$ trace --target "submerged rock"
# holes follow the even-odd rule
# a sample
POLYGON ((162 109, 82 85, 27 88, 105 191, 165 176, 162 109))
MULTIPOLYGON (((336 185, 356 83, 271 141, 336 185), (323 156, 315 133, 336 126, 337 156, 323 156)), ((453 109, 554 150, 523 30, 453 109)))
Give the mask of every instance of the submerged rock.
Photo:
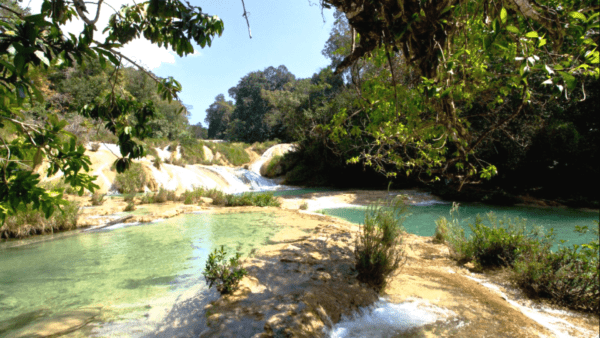
POLYGON ((50 317, 43 317, 24 327, 8 337, 21 338, 30 337, 28 338, 47 337, 55 337, 69 333, 80 329, 93 321, 95 317, 99 316, 101 312, 101 308, 97 308, 82 308, 73 310, 50 317))

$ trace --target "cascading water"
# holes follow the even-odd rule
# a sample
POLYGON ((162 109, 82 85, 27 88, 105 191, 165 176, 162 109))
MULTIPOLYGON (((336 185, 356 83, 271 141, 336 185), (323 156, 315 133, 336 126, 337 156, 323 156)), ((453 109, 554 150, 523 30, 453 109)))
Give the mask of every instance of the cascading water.
POLYGON ((391 303, 382 298, 370 307, 360 309, 353 317, 343 317, 341 321, 332 327, 325 330, 326 335, 331 338, 371 337, 376 338, 390 337, 420 326, 427 325, 454 315, 452 311, 443 309, 429 304, 421 300, 410 301, 399 304, 391 303))

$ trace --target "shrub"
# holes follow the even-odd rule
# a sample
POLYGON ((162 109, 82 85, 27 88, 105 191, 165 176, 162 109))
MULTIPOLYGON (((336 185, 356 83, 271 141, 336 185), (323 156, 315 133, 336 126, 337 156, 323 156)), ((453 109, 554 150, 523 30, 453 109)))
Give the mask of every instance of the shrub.
POLYGON ((117 174, 114 183, 114 187, 120 192, 124 194, 142 192, 148 181, 148 177, 141 164, 136 162, 133 162, 128 170, 122 173, 117 174))
POLYGON ((182 158, 176 159, 174 158, 171 160, 171 164, 174 165, 182 167, 185 167, 186 165, 186 161, 182 158))
POLYGON ((134 203, 133 202, 129 202, 126 206, 124 210, 125 212, 134 211, 136 208, 134 203))
POLYGON ((162 161, 160 157, 158 155, 154 157, 152 161, 153 165, 156 169, 160 170, 163 162, 162 161))
POLYGON ((404 263, 406 259, 404 250, 401 247, 404 230, 401 227, 403 219, 401 216, 406 210, 401 201, 396 200, 387 205, 373 205, 368 208, 365 214, 365 220, 362 228, 362 232, 358 235, 355 246, 355 266, 358 273, 358 279, 363 282, 367 283, 379 292, 383 291, 387 283, 388 277, 404 263))
POLYGON ((91 202, 93 206, 98 206, 103 204, 104 203, 106 194, 94 193, 93 193, 91 197, 91 202))
POLYGON ((246 163, 250 162, 250 158, 243 146, 243 144, 237 143, 229 143, 221 142, 219 143, 211 142, 207 144, 215 154, 218 152, 227 159, 228 162, 236 166, 240 166, 246 163))
POLYGON ((135 197, 135 194, 125 194, 123 197, 124 201, 127 202, 133 202, 135 197))
POLYGON ((187 163, 194 164, 198 164, 203 162, 205 157, 203 145, 203 142, 197 140, 192 138, 181 139, 180 149, 181 155, 183 160, 187 163))
POLYGON ((267 150, 273 146, 281 143, 281 140, 277 139, 275 139, 271 141, 261 142, 263 143, 256 142, 252 144, 252 149, 256 152, 261 155, 267 150))
MULTIPOLYGON (((515 262, 511 279, 513 283, 521 288, 529 295, 533 297, 547 298, 556 303, 564 306, 597 314, 600 309, 600 280, 599 243, 598 238, 599 228, 597 224, 595 229, 596 239, 584 245, 575 245, 571 248, 562 248, 557 252, 550 251, 549 246, 534 248, 526 253, 515 262)), ((575 227, 577 232, 584 233, 588 231, 587 227, 575 227)))
POLYGON ((165 188, 161 187, 157 193, 153 196, 153 203, 165 203, 168 199, 168 192, 165 188))
POLYGON ((154 203, 154 194, 150 193, 152 194, 145 194, 141 197, 140 202, 140 204, 149 204, 154 203))
POLYGON ((57 231, 76 229, 79 211, 79 207, 77 203, 67 201, 61 208, 55 207, 51 216, 47 219, 43 212, 37 209, 33 209, 31 204, 25 206, 21 205, 15 214, 7 217, 3 225, 0 225, 0 238, 21 238, 37 234, 47 233, 57 231))
POLYGON ((220 249, 216 249, 211 253, 209 255, 203 274, 205 277, 207 283, 209 283, 209 287, 216 285, 217 290, 222 294, 229 294, 236 290, 240 281, 248 272, 244 269, 239 267, 240 265, 239 259, 241 254, 237 252, 235 256, 230 258, 228 264, 225 257, 227 253, 222 245, 220 249))
POLYGON ((470 224, 469 225, 473 233, 469 240, 469 245, 472 249, 472 256, 476 265, 483 268, 490 268, 502 266, 508 266, 512 267, 517 258, 524 252, 533 248, 544 244, 541 235, 541 228, 534 226, 533 230, 528 233, 526 231, 526 221, 521 219, 516 218, 513 220, 505 217, 500 221, 491 211, 486 215, 492 227, 484 226, 482 219, 478 214, 474 225, 470 224))
POLYGON ((460 225, 457 217, 459 204, 454 202, 450 211, 451 221, 449 221, 444 217, 439 218, 436 222, 436 229, 433 241, 440 243, 447 243, 449 248, 451 257, 461 263, 465 263, 471 261, 473 256, 471 248, 465 236, 464 230, 460 225))
POLYGON ((466 238, 464 230, 460 225, 456 216, 458 212, 458 204, 454 203, 451 210, 452 222, 443 217, 436 221, 437 226, 433 242, 444 242, 448 244, 452 258, 462 264, 472 261, 477 268, 493 268, 503 266, 508 266, 512 267, 517 258, 526 251, 534 247, 549 245, 550 237, 542 237, 541 227, 533 226, 532 231, 526 232, 526 220, 504 218, 500 220, 491 212, 486 215, 491 226, 489 227, 483 224, 483 220, 478 214, 474 224, 468 223, 473 235, 466 238))
POLYGON ((302 210, 307 210, 308 208, 308 203, 306 201, 302 201, 304 202, 300 205, 299 209, 302 210))
POLYGON ((51 190, 64 193, 70 195, 77 195, 78 193, 71 185, 66 183, 62 177, 60 180, 52 181, 41 182, 39 185, 43 188, 47 190, 51 190))
POLYGON ((205 190, 201 187, 197 187, 192 190, 185 191, 180 197, 180 200, 184 200, 184 204, 193 204, 199 202, 204 195, 206 194, 205 190))
POLYGON ((92 153, 93 152, 97 152, 99 150, 100 146, 100 144, 98 143, 92 143, 90 148, 91 148, 92 153))
POLYGON ((225 206, 257 206, 261 207, 272 206, 279 207, 281 203, 279 201, 272 193, 244 193, 240 195, 225 195, 225 206))
POLYGON ((271 178, 282 175, 283 173, 283 169, 281 164, 283 157, 284 156, 277 155, 272 158, 267 165, 265 176, 271 178))
POLYGON ((206 190, 205 196, 210 198, 214 201, 212 203, 215 205, 225 205, 226 203, 225 194, 222 192, 216 189, 211 189, 207 191, 206 190))

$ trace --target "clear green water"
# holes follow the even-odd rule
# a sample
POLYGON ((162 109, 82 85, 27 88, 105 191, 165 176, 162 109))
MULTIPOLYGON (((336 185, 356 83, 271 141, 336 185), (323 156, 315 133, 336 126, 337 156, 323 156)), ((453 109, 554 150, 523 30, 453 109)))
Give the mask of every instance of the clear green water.
MULTIPOLYGON (((474 223, 477 214, 484 216, 491 210, 500 219, 504 217, 511 218, 517 217, 527 220, 527 225, 537 225, 542 226, 547 230, 554 228, 557 243, 560 239, 567 240, 566 245, 587 243, 595 237, 590 231, 585 235, 581 235, 573 231, 576 225, 591 227, 595 225, 594 220, 598 220, 599 216, 597 212, 580 211, 575 209, 520 207, 509 207, 489 206, 474 204, 460 204, 458 218, 467 235, 471 233, 468 223, 474 223)), ((408 210, 408 215, 403 224, 407 232, 423 236, 433 236, 436 228, 435 221, 442 216, 450 219, 451 204, 435 204, 428 206, 411 206, 408 210)), ((337 208, 320 210, 330 215, 342 218, 357 224, 362 224, 364 220, 365 208, 337 208)), ((485 216, 483 224, 490 225, 485 216)), ((559 242, 552 248, 557 250, 559 242)))
MULTIPOLYGON (((102 308, 102 321, 111 322, 134 320, 148 315, 148 309, 155 306, 169 307, 181 293, 194 288, 198 291, 207 290, 202 273, 208 253, 223 244, 230 251, 239 250, 245 258, 254 250, 260 248, 278 229, 273 216, 265 213, 239 213, 218 215, 204 214, 189 214, 159 222, 134 226, 118 226, 99 232, 87 232, 25 241, 0 243, 0 336, 11 335, 18 331, 14 324, 25 326, 29 324, 27 318, 17 319, 19 315, 34 314, 28 317, 51 317, 76 308, 93 306, 102 308)), ((115 336, 111 333, 105 336, 115 336)))

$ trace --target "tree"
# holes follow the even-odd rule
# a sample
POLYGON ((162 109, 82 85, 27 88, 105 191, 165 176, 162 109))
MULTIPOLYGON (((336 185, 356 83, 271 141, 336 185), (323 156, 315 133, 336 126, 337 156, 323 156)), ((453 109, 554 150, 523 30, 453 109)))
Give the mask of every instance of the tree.
POLYGON ((215 97, 215 102, 210 105, 206 112, 205 122, 208 124, 208 132, 207 137, 210 139, 225 139, 228 125, 235 107, 232 101, 226 101, 223 94, 220 94, 215 97))
POLYGON ((198 122, 197 124, 189 126, 191 136, 194 138, 199 139, 207 139, 208 137, 208 132, 207 128, 204 127, 201 122, 198 122))
POLYGON ((408 174, 414 171, 428 175, 440 176, 453 170, 461 175, 463 183, 469 179, 489 178, 497 172, 496 167, 477 158, 476 151, 494 131, 502 128, 522 113, 525 107, 532 104, 533 88, 542 88, 556 99, 569 96, 586 76, 598 77, 598 4, 593 1, 550 1, 506 0, 497 2, 452 0, 425 2, 415 0, 385 1, 324 0, 320 3, 325 7, 333 6, 345 13, 350 25, 356 32, 355 46, 337 66, 336 73, 365 64, 374 64, 378 69, 368 77, 369 67, 352 73, 357 85, 358 107, 341 110, 333 119, 329 131, 336 142, 355 142, 363 149, 361 155, 352 158, 353 162, 361 161, 393 176, 397 170, 390 171, 389 164, 408 174), (485 130, 472 129, 467 113, 476 102, 494 113, 512 107, 485 130), (398 72, 411 75, 416 80, 407 87, 398 72))
MULTIPOLYGON (((98 41, 94 35, 98 31, 97 22, 104 1, 100 0, 94 9, 82 1, 67 2, 58 0, 45 0, 39 14, 33 15, 14 9, 14 2, 0 4, 3 18, 0 22, 0 119, 0 128, 8 128, 15 131, 14 137, 2 136, 0 140, 0 220, 30 202, 35 209, 41 208, 48 217, 57 205, 63 204, 62 191, 46 191, 38 186, 40 177, 31 170, 45 159, 50 163, 49 176, 62 170, 66 182, 77 189, 81 195, 85 190, 94 191, 97 187, 93 182, 94 178, 82 173, 89 170, 90 159, 84 155, 84 147, 76 145, 74 136, 64 130, 67 123, 51 113, 43 125, 25 123, 21 111, 29 103, 43 100, 43 96, 35 82, 31 80, 31 74, 38 68, 61 67, 87 63, 96 58, 102 68, 110 64, 118 70, 123 69, 123 62, 135 63, 117 49, 141 35, 155 44, 169 48, 181 56, 194 52, 192 41, 203 47, 210 46, 214 37, 223 33, 223 22, 217 17, 203 13, 200 7, 195 7, 177 0, 152 0, 123 7, 112 15, 104 30, 107 34, 103 41, 98 41), (73 18, 84 20, 84 27, 79 36, 64 34, 60 26, 73 18)), ((155 116, 156 108, 151 101, 141 102, 131 100, 112 89, 97 101, 82 108, 80 113, 84 116, 104 121, 106 127, 117 136, 122 157, 115 162, 118 173, 128 169, 132 159, 144 156, 145 150, 143 146, 134 141, 134 137, 143 138, 150 133, 145 124, 155 116)), ((172 78, 160 79, 150 73, 146 72, 158 85, 158 93, 164 100, 175 100, 182 86, 172 78)))
POLYGON ((287 83, 295 80, 295 76, 284 66, 282 65, 276 68, 269 67, 262 71, 251 72, 240 80, 237 86, 229 89, 229 95, 235 99, 235 108, 233 112, 232 117, 229 135, 232 139, 250 143, 263 141, 276 138, 281 138, 282 134, 281 126, 269 126, 264 119, 265 115, 270 109, 269 102, 263 97, 262 90, 269 91, 282 90, 287 83))

